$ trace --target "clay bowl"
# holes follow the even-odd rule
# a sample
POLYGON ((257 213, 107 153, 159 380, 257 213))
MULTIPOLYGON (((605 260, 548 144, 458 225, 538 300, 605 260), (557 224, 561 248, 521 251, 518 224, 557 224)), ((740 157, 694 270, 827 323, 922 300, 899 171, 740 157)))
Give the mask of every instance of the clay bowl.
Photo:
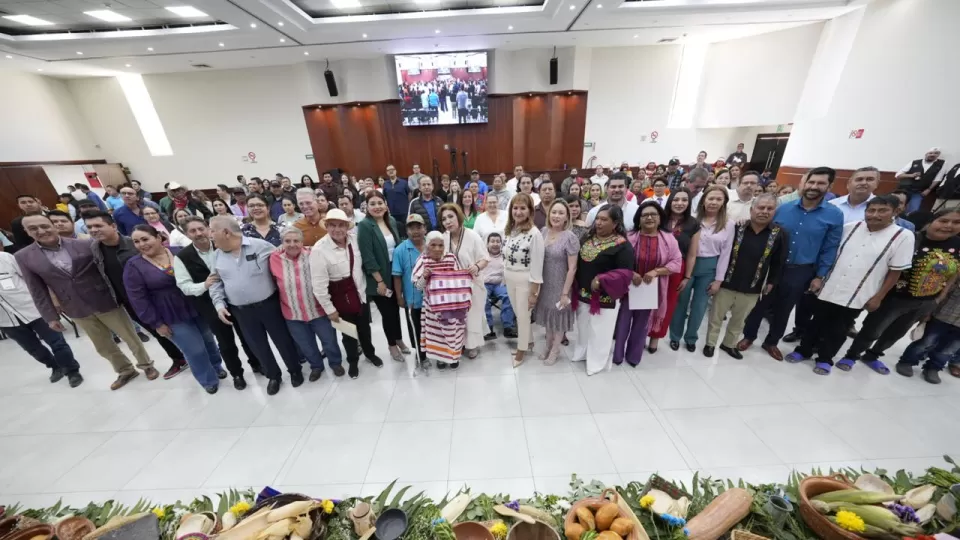
POLYGON ((41 524, 39 525, 34 525, 17 531, 4 537, 3 540, 48 540, 54 538, 54 529, 51 525, 41 524))
POLYGON ((72 516, 61 521, 56 525, 55 530, 58 540, 81 540, 87 534, 93 532, 96 528, 93 522, 82 516, 72 516))
POLYGON ((535 523, 531 524, 523 522, 518 522, 512 526, 507 535, 507 540, 561 540, 558 532, 552 527, 540 521, 536 521, 535 523))
POLYGON ((480 522, 463 522, 452 525, 453 532, 457 540, 494 540, 493 534, 480 522))

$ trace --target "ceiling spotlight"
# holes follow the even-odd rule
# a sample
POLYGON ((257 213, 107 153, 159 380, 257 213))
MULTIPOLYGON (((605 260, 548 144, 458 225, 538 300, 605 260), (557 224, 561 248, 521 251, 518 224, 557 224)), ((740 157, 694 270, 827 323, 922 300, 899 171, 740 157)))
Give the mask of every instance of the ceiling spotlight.
POLYGON ((602 4, 598 4, 597 7, 598 9, 602 9, 603 7, 603 5, 602 4))
POLYGON ((110 10, 96 10, 92 11, 86 11, 85 14, 98 19, 108 22, 126 22, 131 21, 131 18, 120 14, 110 10))
POLYGON ((173 6, 167 7, 165 9, 183 18, 190 18, 207 17, 207 14, 192 6, 173 6))
POLYGON ((280 27, 284 26, 284 23, 281 21, 279 21, 278 24, 278 26, 282 26, 280 27))
POLYGON ((440 33, 440 29, 436 29, 435 32, 435 34, 439 34, 440 33))
POLYGON ((147 50, 149 52, 153 52, 154 50, 154 48, 152 47, 148 47, 147 50))
POLYGON ((221 42, 219 43, 218 44, 219 47, 223 47, 226 45, 222 42, 221 42))
POLYGON ((130 64, 125 64, 125 67, 129 68, 133 66, 130 64))
POLYGON ((76 54, 79 55, 83 55, 84 53, 80 51, 76 51, 76 54))
POLYGON ((361 35, 363 36, 362 37, 365 39, 369 36, 365 33, 361 35))
POLYGON ((42 72, 43 70, 42 68, 38 68, 37 70, 38 72, 42 72))
POLYGON ((30 15, 6 15, 2 18, 30 26, 47 26, 56 24, 30 15))
POLYGON ((574 5, 570 5, 569 9, 572 10, 576 9, 576 6, 574 5))
POLYGON ((286 42, 285 38, 280 38, 280 40, 278 40, 282 43, 285 43, 286 42))
POLYGON ((331 3, 338 9, 343 9, 358 8, 362 6, 359 0, 331 0, 331 3))
POLYGON ((514 27, 511 24, 509 27, 508 25, 508 30, 513 30, 514 27))
POLYGON ((309 56, 309 51, 304 51, 304 55, 307 56, 309 56))
POLYGON ((636 34, 632 36, 634 37, 632 38, 636 38, 639 37, 639 36, 640 35, 636 34))
POLYGON ((6 55, 7 60, 8 59, 12 59, 14 57, 11 55, 6 55))
POLYGON ((256 23, 250 23, 250 28, 255 28, 257 27, 256 23))

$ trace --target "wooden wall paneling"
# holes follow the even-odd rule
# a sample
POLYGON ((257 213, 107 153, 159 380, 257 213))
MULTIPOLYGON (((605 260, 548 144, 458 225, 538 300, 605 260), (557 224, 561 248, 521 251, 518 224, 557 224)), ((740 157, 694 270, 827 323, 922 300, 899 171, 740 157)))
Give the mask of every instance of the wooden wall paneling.
POLYGON ((9 232, 11 221, 20 214, 19 208, 16 201, 17 193, 12 183, 7 177, 5 170, 0 167, 0 226, 9 232))
POLYGON ((123 172, 122 165, 118 164, 95 164, 93 167, 99 178, 103 186, 110 185, 117 187, 128 181, 127 175, 123 172))
POLYGON ((564 135, 561 150, 562 161, 554 166, 579 169, 582 162, 585 137, 586 113, 586 106, 587 100, 585 94, 570 94, 562 101, 564 109, 563 113, 564 125, 563 123, 564 135))
MULTIPOLYGON (((777 174, 776 181, 781 185, 790 185, 795 188, 799 187, 801 179, 806 172, 812 168, 781 166, 777 174)), ((852 169, 836 169, 836 177, 833 187, 831 191, 839 196, 847 195, 847 182, 854 172, 852 169)), ((895 177, 896 171, 880 171, 880 181, 878 189, 876 193, 881 194, 889 193, 897 189, 898 183, 895 177)))
POLYGON ((3 192, 10 194, 9 199, 4 197, 0 206, 0 223, 5 227, 9 227, 10 221, 21 213, 16 203, 16 197, 22 194, 33 195, 39 198, 44 206, 52 209, 58 201, 58 194, 41 166, 23 166, 21 167, 4 167, 0 169, 4 183, 1 187, 3 192))

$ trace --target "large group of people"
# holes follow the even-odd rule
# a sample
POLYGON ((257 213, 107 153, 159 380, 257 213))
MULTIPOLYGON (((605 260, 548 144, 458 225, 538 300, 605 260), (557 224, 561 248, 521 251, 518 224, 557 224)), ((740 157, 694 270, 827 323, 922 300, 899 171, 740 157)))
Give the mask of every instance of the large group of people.
POLYGON ((498 173, 488 186, 475 170, 464 184, 445 176, 436 182, 417 168, 406 179, 391 164, 382 183, 330 171, 316 184, 305 174, 298 186, 282 175, 267 182, 239 177, 237 187, 220 186, 212 202, 176 183, 166 184, 167 194, 157 205, 138 185, 108 186, 106 200, 80 185, 75 223, 69 211, 44 209, 36 197, 21 194, 10 253, 0 253, 0 330, 52 371, 50 380, 81 384, 80 366, 62 335, 64 315, 77 324, 118 375, 110 388, 119 389, 142 372, 151 381, 161 375, 142 343, 148 332, 172 361, 165 379, 187 370, 212 395, 229 375, 238 391, 247 386, 237 340, 253 373, 265 376, 268 395, 279 392, 286 370, 292 387, 319 380, 328 366, 335 376, 359 377, 361 353, 372 368, 383 367, 372 340, 371 304, 375 305, 391 359, 425 369, 453 370, 481 355, 484 342, 498 339, 493 308, 499 310, 503 338, 515 342, 512 365, 521 366, 535 348, 534 324, 546 332, 539 359, 549 366, 558 361, 574 329, 576 342, 568 357, 592 375, 623 363, 635 367, 667 337, 670 348, 713 357, 717 349, 738 360, 758 340, 762 320, 770 322, 760 348, 775 360, 796 363, 812 360, 814 373, 828 376, 834 367, 847 372, 859 364, 883 375, 891 371, 880 357, 919 322, 926 322, 922 337, 907 348, 894 368, 906 377, 920 364, 925 381, 938 384, 941 369, 960 377, 960 236, 960 193, 954 198, 959 165, 939 178, 924 179, 924 164, 935 167, 940 154, 931 152, 899 177, 905 188, 878 196, 880 172, 871 166, 858 169, 847 181, 847 196, 830 197, 837 173, 826 166, 808 170, 793 193, 771 192, 761 171, 733 170, 746 159, 737 148, 731 168, 705 166, 705 152, 686 170, 671 160, 656 177, 624 166, 583 178, 574 170, 562 183, 515 168, 513 179, 498 173), (914 193, 905 182, 940 190, 934 210, 908 212, 914 193), (645 286, 656 302, 634 306, 645 286), (837 357, 849 335, 855 338, 838 361, 837 357), (126 343, 135 363, 116 345, 126 343), (785 355, 781 342, 797 344, 785 355), (786 334, 792 312, 795 328, 786 334))

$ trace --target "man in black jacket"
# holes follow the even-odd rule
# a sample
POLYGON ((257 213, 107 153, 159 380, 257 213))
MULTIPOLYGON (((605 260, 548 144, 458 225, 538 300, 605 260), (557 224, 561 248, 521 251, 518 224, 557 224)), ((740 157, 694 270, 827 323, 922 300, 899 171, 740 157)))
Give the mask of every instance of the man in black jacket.
POLYGON ((408 211, 408 216, 415 213, 420 215, 423 218, 427 233, 434 230, 443 230, 440 221, 440 206, 444 203, 440 199, 434 196, 434 187, 432 179, 428 176, 424 176, 420 178, 418 185, 421 195, 413 199, 410 203, 408 211))
POLYGON ((23 214, 13 219, 11 223, 11 227, 13 246, 8 252, 13 253, 35 242, 26 232, 22 224, 23 217, 31 215, 43 214, 43 210, 39 199, 32 195, 17 195, 17 204, 23 214))
POLYGON ((904 189, 910 193, 910 197, 907 203, 906 213, 909 214, 919 210, 923 199, 930 194, 934 187, 934 183, 940 173, 944 164, 944 160, 940 158, 941 153, 939 148, 933 147, 926 152, 923 159, 917 159, 908 164, 898 171, 896 177, 899 189, 904 189))

